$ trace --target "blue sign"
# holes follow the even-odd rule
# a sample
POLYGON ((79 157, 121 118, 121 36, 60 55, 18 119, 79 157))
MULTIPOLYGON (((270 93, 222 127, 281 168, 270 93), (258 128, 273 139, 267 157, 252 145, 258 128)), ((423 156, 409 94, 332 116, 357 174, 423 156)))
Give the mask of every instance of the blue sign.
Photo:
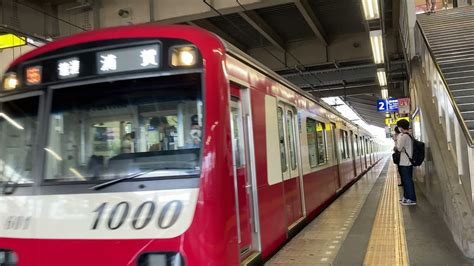
POLYGON ((396 98, 390 98, 392 99, 388 99, 388 111, 391 112, 398 112, 398 99, 396 98))
POLYGON ((387 112, 388 108, 387 100, 383 99, 379 99, 381 100, 377 100, 377 111, 380 112, 387 112))

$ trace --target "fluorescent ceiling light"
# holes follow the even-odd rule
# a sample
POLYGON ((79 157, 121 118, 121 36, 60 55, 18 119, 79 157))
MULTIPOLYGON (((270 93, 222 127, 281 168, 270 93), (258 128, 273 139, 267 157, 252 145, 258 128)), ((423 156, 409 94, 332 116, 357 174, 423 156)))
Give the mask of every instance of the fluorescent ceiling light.
POLYGON ((380 30, 376 30, 374 31, 370 31, 370 40, 375 64, 379 64, 384 63, 384 52, 382 35, 382 31, 380 30))
POLYGON ((377 69, 377 75, 378 81, 380 86, 386 86, 387 84, 386 74, 384 69, 377 69))
POLYGON ((388 99, 388 89, 385 88, 381 90, 381 94, 383 99, 388 99))
POLYGON ((362 0, 362 2, 365 18, 367 20, 376 19, 380 18, 379 8, 378 4, 378 0, 362 0))

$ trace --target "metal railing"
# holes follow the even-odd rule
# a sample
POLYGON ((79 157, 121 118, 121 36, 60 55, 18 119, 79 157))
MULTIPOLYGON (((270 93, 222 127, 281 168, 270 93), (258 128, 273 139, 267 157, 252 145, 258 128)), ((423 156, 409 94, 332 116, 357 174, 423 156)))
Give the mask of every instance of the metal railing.
MULTIPOLYGON (((436 106, 439 122, 445 134, 448 147, 448 152, 452 152, 455 159, 460 184, 465 184, 464 189, 469 195, 471 206, 473 205, 474 195, 474 149, 473 140, 457 104, 450 90, 447 82, 442 72, 420 24, 417 22, 415 27, 414 34, 416 55, 418 56, 425 75, 426 80, 431 91, 433 102, 436 106)), ((429 93, 428 90, 422 93, 429 93)))

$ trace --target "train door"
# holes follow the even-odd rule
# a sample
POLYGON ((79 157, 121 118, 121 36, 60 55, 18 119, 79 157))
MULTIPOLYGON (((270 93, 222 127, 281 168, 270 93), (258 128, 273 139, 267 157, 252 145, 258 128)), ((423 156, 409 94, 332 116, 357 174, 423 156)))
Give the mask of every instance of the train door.
POLYGON ((337 179, 336 186, 337 184, 336 189, 338 192, 341 188, 340 171, 340 162, 339 155, 340 153, 339 148, 339 144, 337 140, 336 125, 337 124, 331 123, 331 132, 333 144, 333 154, 334 154, 333 158, 336 164, 336 171, 335 169, 336 175, 336 181, 337 179))
POLYGON ((287 226, 290 229, 300 221, 304 216, 304 208, 302 198, 302 182, 300 157, 298 141, 299 134, 296 111, 292 106, 281 103, 277 107, 277 114, 281 152, 283 151, 282 156, 285 156, 285 161, 282 167, 282 174, 284 190, 287 221, 287 226))
POLYGON ((258 217, 257 194, 253 137, 253 132, 249 89, 241 89, 231 86, 232 95, 230 105, 230 114, 233 157, 233 168, 236 210, 238 238, 240 252, 242 260, 249 256, 254 251, 260 251, 260 241, 258 233, 259 229, 258 217))

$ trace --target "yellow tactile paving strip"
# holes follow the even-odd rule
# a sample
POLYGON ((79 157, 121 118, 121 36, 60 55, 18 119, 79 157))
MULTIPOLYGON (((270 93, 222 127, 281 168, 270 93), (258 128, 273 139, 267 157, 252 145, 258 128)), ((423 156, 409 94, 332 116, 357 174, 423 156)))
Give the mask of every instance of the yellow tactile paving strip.
POLYGON ((364 261, 364 265, 409 265, 403 218, 399 201, 400 198, 398 190, 397 179, 397 172, 394 165, 390 164, 387 177, 379 203, 368 246, 364 261))
POLYGON ((356 183, 335 201, 314 220, 309 224, 271 259, 265 264, 268 266, 292 265, 305 266, 331 265, 338 253, 345 239, 360 211, 370 192, 385 164, 385 159, 380 162, 356 183))

